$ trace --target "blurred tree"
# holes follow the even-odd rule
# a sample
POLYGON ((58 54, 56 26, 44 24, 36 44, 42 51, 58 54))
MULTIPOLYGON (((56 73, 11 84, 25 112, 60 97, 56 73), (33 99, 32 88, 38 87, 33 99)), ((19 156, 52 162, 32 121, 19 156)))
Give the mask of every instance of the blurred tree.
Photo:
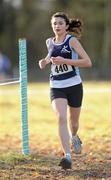
POLYGON ((3 52, 5 52, 10 58, 12 62, 14 62, 16 54, 15 41, 16 43, 16 31, 15 27, 16 29, 15 20, 15 10, 11 5, 10 3, 5 3, 4 1, 0 1, 0 24, 1 22, 0 27, 1 31, 0 36, 0 47, 2 48, 3 52))
POLYGON ((58 7, 60 8, 67 9, 68 7, 69 1, 65 0, 57 0, 56 2, 58 7))
POLYGON ((111 63, 110 59, 111 53, 110 54, 111 46, 111 14, 110 16, 111 8, 111 1, 109 0, 106 1, 104 0, 104 18, 103 16, 104 22, 104 27, 103 25, 104 29, 103 37, 102 50, 102 55, 103 57, 101 65, 102 72, 102 76, 106 76, 104 75, 108 76, 111 71, 110 68, 111 67, 107 65, 111 63), (107 69, 107 71, 104 70, 107 69))
MULTIPOLYGON (((40 1, 32 0, 34 1, 28 0, 23 0, 22 3, 22 7, 23 8, 19 9, 18 14, 19 14, 17 18, 17 37, 23 37, 27 38, 28 46, 28 66, 31 72, 32 72, 33 80, 35 76, 35 73, 40 71, 39 67, 37 66, 37 62, 38 60, 46 55, 47 51, 45 43, 45 41, 48 36, 50 30, 49 25, 50 25, 49 14, 49 9, 45 10, 43 9, 45 8, 41 7, 40 1)), ((44 3, 41 4, 44 5, 44 3)))
MULTIPOLYGON (((74 17, 72 16, 79 18, 83 21, 83 35, 81 41, 92 60, 93 62, 93 67, 91 72, 93 73, 93 77, 100 77, 101 66, 102 54, 102 47, 104 28, 104 0, 97 0, 93 1, 85 0, 80 0, 73 2, 73 0, 71 0, 70 3, 69 9, 71 10, 69 12, 72 17, 74 17)), ((85 70, 85 72, 82 68, 83 73, 87 78, 88 70, 85 70)))
MULTIPOLYGON (((39 75, 39 67, 35 65, 38 60, 46 55, 47 51, 45 44, 45 40, 50 36, 54 36, 52 30, 50 26, 50 19, 53 13, 57 11, 63 11, 67 13, 71 19, 72 17, 79 18, 83 21, 84 26, 83 27, 83 35, 81 41, 86 50, 91 58, 93 62, 93 67, 90 73, 92 72, 93 77, 105 77, 104 68, 108 69, 111 64, 110 59, 111 37, 110 39, 111 25, 111 18, 110 14, 111 8, 111 0, 92 0, 94 1, 86 0, 69 0, 71 1, 63 0, 32 0, 22 0, 22 4, 18 7, 12 6, 12 1, 7 1, 8 3, 2 0, 0 0, 0 44, 3 48, 7 50, 10 57, 14 64, 18 62, 18 38, 26 37, 28 42, 28 62, 29 68, 32 72, 36 71, 39 75)), ((88 74, 88 70, 83 70, 84 74, 84 78, 88 74)), ((109 75, 111 71, 107 71, 107 78, 109 75)))
POLYGON ((3 0, 0 0, 0 32, 1 34, 4 30, 4 11, 3 4, 3 0))

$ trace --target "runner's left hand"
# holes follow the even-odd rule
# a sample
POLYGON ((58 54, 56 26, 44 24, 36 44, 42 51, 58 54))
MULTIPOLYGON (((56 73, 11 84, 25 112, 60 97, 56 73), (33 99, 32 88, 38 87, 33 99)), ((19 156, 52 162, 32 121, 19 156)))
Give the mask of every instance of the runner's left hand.
POLYGON ((65 61, 63 57, 59 56, 55 57, 51 57, 51 59, 50 59, 52 63, 53 64, 57 65, 64 64, 64 60, 65 61))

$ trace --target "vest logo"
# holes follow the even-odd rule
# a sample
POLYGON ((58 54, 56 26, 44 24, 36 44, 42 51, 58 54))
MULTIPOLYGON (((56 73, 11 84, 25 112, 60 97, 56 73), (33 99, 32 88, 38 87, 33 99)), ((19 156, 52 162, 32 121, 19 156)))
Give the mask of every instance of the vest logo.
POLYGON ((70 53, 69 49, 68 51, 67 48, 69 46, 66 45, 65 47, 65 44, 61 50, 61 53, 70 53))

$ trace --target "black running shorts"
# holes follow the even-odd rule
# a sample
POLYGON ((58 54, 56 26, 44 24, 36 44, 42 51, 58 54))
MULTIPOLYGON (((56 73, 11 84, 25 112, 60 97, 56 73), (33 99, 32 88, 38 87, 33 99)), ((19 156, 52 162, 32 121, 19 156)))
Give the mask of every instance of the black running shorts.
POLYGON ((51 101, 52 101, 57 98, 63 98, 67 99, 68 103, 69 106, 74 107, 81 107, 83 95, 83 87, 81 82, 80 84, 69 87, 63 88, 51 88, 50 91, 50 95, 51 101))

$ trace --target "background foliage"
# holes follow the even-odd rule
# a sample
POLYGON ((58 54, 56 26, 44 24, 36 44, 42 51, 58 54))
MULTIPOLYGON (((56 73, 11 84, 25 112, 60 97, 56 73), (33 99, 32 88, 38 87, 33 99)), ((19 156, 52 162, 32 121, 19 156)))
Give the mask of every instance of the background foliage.
POLYGON ((92 60, 93 64, 93 68, 89 70, 81 70, 82 75, 84 79, 110 79, 111 75, 110 67, 111 63, 110 59, 111 39, 110 33, 111 31, 111 18, 110 14, 111 8, 111 0, 95 0, 91 1, 87 0, 74 0, 76 1, 70 0, 71 1, 63 0, 22 0, 18 6, 13 3, 15 1, 0 0, 0 46, 6 54, 10 57, 12 63, 12 67, 18 67, 18 38, 23 37, 27 37, 28 53, 28 64, 29 80, 39 80, 42 78, 45 80, 49 72, 49 67, 41 73, 37 64, 38 60, 46 55, 47 51, 45 44, 45 41, 48 37, 53 35, 50 25, 50 19, 53 13, 57 11, 63 11, 67 13, 71 18, 73 17, 78 18, 82 20, 84 24, 83 34, 81 40, 82 45, 88 53, 92 60))

